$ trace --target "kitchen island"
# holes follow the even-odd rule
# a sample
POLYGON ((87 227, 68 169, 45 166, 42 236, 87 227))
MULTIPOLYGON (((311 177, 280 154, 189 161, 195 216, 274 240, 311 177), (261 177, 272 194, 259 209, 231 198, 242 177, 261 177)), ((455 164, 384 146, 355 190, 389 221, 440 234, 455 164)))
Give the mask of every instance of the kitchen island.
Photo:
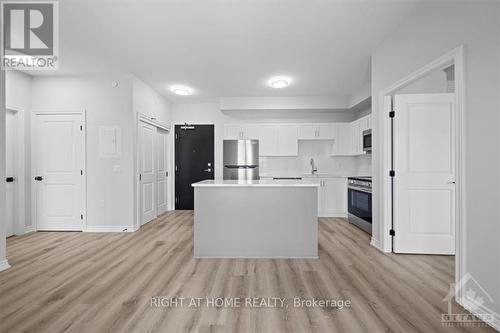
POLYGON ((194 257, 199 258, 318 258, 318 248, 317 193, 320 182, 312 181, 293 181, 255 180, 251 181, 225 180, 206 180, 192 185, 194 189, 194 257))

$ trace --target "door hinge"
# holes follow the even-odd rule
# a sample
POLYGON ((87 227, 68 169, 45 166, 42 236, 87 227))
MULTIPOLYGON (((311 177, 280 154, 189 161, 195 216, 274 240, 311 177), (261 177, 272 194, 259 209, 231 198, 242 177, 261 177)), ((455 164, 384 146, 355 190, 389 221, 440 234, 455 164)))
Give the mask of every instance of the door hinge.
POLYGON ((166 173, 166 177, 168 177, 168 170, 166 173))
POLYGON ((175 203, 179 202, 178 201, 176 196, 175 199, 175 203))
POLYGON ((178 136, 176 132, 175 137, 175 139, 178 139, 178 136))
POLYGON ((395 116, 395 111, 394 110, 389 112, 389 116, 390 118, 394 118, 395 116))
POLYGON ((82 221, 84 217, 82 213, 81 215, 81 219, 82 221))
POLYGON ((141 182, 142 178, 142 174, 139 174, 139 179, 141 182))
POLYGON ((177 164, 175 167, 175 171, 177 172, 178 171, 177 164))
POLYGON ((390 229, 389 231, 389 235, 391 236, 395 236, 395 230, 394 229, 390 229))
POLYGON ((83 170, 81 170, 81 175, 83 175, 83 170))
POLYGON ((83 125, 80 125, 80 130, 83 131, 83 125))
POLYGON ((395 177, 395 171, 394 170, 390 170, 389 172, 389 176, 391 177, 395 177))

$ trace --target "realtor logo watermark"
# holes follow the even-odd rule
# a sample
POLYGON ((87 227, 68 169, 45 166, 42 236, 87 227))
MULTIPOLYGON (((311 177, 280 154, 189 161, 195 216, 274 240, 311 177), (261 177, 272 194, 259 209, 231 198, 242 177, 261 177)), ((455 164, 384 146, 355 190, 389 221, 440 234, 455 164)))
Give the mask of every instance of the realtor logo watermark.
POLYGON ((1 45, 1 68, 6 69, 29 70, 58 70, 59 38, 58 1, 1 1, 1 16, 2 22, 1 45))
POLYGON ((490 312, 485 310, 489 308, 494 301, 492 297, 487 292, 468 272, 456 285, 454 283, 450 284, 450 290, 442 302, 447 302, 448 309, 447 313, 442 313, 442 326, 449 327, 483 327, 493 323, 494 319, 494 315, 490 312), (457 292, 462 295, 463 302, 469 310, 474 312, 474 314, 468 313, 458 313, 458 311, 453 311, 453 300, 455 297, 457 292))

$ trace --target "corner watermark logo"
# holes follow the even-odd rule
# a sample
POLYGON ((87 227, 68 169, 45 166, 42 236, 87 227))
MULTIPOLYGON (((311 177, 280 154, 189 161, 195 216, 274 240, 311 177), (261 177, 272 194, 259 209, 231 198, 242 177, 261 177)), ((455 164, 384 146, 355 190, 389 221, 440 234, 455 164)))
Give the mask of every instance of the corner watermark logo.
POLYGON ((495 319, 493 314, 489 311, 484 311, 489 308, 494 301, 492 297, 487 292, 468 272, 457 284, 450 284, 450 290, 442 302, 447 302, 447 313, 442 313, 442 326, 449 327, 483 327, 493 323, 495 319), (462 303, 466 308, 475 313, 459 313, 453 310, 454 299, 457 294, 462 295, 462 303))
POLYGON ((58 1, 1 1, 1 18, 2 22, 1 45, 1 68, 5 70, 11 69, 24 70, 58 70, 58 64, 59 48, 58 1))

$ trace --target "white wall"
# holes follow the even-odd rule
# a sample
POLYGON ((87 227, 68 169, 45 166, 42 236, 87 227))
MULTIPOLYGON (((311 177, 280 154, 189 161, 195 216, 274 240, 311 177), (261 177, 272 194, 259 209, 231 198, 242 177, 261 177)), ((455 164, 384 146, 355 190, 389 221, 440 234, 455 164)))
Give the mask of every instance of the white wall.
POLYGON ((134 169, 133 165, 134 155, 134 116, 132 110, 132 75, 119 73, 99 76, 59 77, 34 77, 32 88, 32 111, 51 111, 86 110, 86 124, 87 146, 86 150, 87 166, 87 227, 91 229, 95 227, 102 228, 109 227, 132 228, 134 223, 134 195, 133 191, 134 169), (113 158, 100 157, 99 146, 99 127, 106 125, 116 125, 121 127, 122 134, 121 155, 113 158), (118 87, 112 88, 112 81, 118 81, 118 87))
POLYGON ((466 270, 494 297, 493 310, 500 314, 500 231, 499 190, 500 186, 499 111, 499 69, 500 64, 499 39, 499 2, 477 2, 463 3, 442 2, 438 3, 425 3, 380 45, 372 56, 373 129, 374 139, 373 163, 374 173, 374 214, 373 229, 375 237, 380 237, 380 192, 382 188, 381 179, 383 170, 379 168, 384 151, 379 130, 385 114, 380 107, 379 93, 398 80, 423 66, 461 44, 465 45, 466 115, 466 210, 467 225, 466 270))
POLYGON ((24 168, 24 179, 19 179, 19 184, 24 184, 25 196, 17 203, 24 207, 24 214, 19 214, 19 219, 23 225, 25 230, 20 232, 32 230, 31 207, 31 171, 29 167, 31 164, 31 132, 31 116, 31 109, 32 77, 20 71, 6 71, 6 103, 7 107, 21 109, 17 115, 17 120, 23 122, 23 131, 22 136, 18 136, 20 146, 24 148, 23 154, 25 163, 24 168))
POLYGON ((139 79, 134 77, 133 82, 133 108, 134 112, 141 113, 150 117, 163 124, 171 124, 171 103, 148 85, 139 79))
POLYGON ((433 93, 442 93, 453 92, 448 89, 449 85, 448 84, 446 72, 441 69, 436 70, 404 87, 396 92, 396 94, 410 94, 433 93))
MULTIPOLYGON (((0 181, 0 267, 0 271, 9 268, 6 256, 6 222, 5 197, 6 189, 4 181, 0 181)), ((5 122, 5 71, 1 70, 0 73, 0 142, 5 143, 6 139, 5 122)), ((6 178, 5 169, 6 164, 5 155, 5 144, 0 144, 0 180, 2 180, 6 178)))

